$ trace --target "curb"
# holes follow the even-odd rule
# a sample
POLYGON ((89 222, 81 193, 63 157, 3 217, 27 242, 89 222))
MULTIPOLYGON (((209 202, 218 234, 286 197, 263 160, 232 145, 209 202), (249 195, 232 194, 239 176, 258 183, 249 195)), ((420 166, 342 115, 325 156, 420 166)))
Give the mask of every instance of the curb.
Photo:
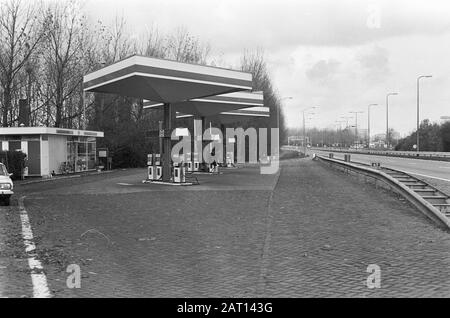
POLYGON ((94 176, 112 173, 117 171, 119 170, 115 170, 111 171, 107 171, 98 173, 99 172, 91 173, 74 175, 68 176, 51 178, 35 180, 22 182, 16 182, 16 186, 28 185, 35 184, 53 182, 62 180, 75 179, 85 177, 94 176))

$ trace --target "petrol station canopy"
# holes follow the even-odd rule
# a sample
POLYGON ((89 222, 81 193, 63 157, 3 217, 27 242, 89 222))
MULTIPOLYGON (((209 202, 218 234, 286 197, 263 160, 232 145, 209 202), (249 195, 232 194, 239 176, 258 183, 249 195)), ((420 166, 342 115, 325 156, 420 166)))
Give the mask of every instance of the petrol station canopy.
MULTIPOLYGON (((235 120, 240 118, 238 117, 246 117, 265 118, 269 118, 270 116, 270 111, 269 107, 253 107, 251 108, 247 108, 223 112, 217 115, 214 115, 214 117, 218 117, 221 119, 227 119, 227 121, 233 121, 233 116, 235 120)), ((193 117, 195 116, 188 114, 177 113, 177 119, 193 117)))
MULTIPOLYGON (((162 149, 163 182, 170 182, 172 174, 171 169, 171 150, 172 146, 170 137, 173 128, 173 121, 176 116, 174 103, 204 98, 214 99, 216 95, 252 90, 252 74, 244 72, 207 66, 196 65, 135 55, 84 76, 83 81, 84 92, 107 93, 147 100, 163 104, 163 128, 160 132, 162 149)), ((214 111, 219 114, 222 111, 214 111)))
POLYGON ((135 55, 84 76, 84 91, 88 92, 107 93, 153 101, 160 103, 173 103, 206 97, 248 90, 252 90, 252 75, 249 73, 220 68, 179 62, 135 55))
POLYGON ((270 111, 269 107, 254 107, 252 108, 248 108, 225 112, 220 113, 221 117, 224 116, 234 116, 253 117, 263 117, 267 118, 270 117, 270 111))
MULTIPOLYGON (((236 92, 203 98, 199 98, 181 102, 174 103, 173 106, 177 114, 177 118, 192 117, 208 117, 220 114, 249 114, 252 112, 255 114, 259 113, 256 109, 264 113, 264 97, 262 92, 236 92)), ((144 101, 144 108, 148 109, 160 107, 164 104, 151 101, 144 101)))

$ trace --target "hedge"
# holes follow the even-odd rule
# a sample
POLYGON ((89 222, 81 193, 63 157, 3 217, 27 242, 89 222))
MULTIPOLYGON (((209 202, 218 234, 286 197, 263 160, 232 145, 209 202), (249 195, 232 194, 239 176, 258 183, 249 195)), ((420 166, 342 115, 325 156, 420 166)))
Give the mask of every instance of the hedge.
POLYGON ((6 167, 8 171, 8 172, 13 174, 12 179, 17 180, 21 180, 23 176, 23 172, 27 155, 20 151, 0 151, 0 160, 6 167))

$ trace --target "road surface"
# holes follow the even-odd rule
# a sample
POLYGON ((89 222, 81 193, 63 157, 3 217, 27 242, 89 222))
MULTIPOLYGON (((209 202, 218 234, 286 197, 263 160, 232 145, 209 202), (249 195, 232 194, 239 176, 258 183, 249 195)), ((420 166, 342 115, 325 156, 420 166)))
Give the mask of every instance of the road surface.
MULTIPOLYGON (((367 164, 374 162, 380 162, 384 168, 385 167, 403 171, 407 173, 421 177, 429 178, 445 182, 450 184, 450 162, 404 158, 396 157, 391 157, 371 155, 361 154, 351 154, 351 160, 355 162, 359 162, 367 164)), ((345 154, 344 153, 336 152, 329 150, 315 150, 310 150, 310 153, 315 153, 320 155, 327 156, 332 152, 333 152, 336 159, 343 159, 345 154)))

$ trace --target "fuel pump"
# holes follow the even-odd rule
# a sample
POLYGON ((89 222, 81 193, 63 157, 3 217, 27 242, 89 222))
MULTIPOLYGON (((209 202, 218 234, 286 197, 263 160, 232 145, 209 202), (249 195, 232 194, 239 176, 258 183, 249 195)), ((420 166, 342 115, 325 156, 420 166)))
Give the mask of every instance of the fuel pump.
POLYGON ((153 157, 153 154, 148 154, 148 163, 147 161, 148 169, 148 180, 155 180, 156 174, 153 157))
MULTIPOLYGON (((173 171, 173 182, 176 183, 185 183, 186 181, 185 173, 185 169, 184 165, 182 161, 180 163, 180 156, 175 154, 173 160, 174 158, 173 171)), ((184 155, 181 157, 184 158, 184 155)))
POLYGON ((163 171, 162 168, 163 168, 161 164, 161 154, 155 154, 155 160, 154 158, 156 171, 156 176, 155 180, 161 180, 162 178, 163 171))
POLYGON ((234 152, 227 152, 226 160, 226 164, 228 168, 230 168, 234 167, 234 152))
POLYGON ((192 160, 192 155, 191 153, 187 153, 186 156, 186 161, 185 161, 186 163, 188 172, 194 172, 194 168, 192 160))
POLYGON ((200 166, 199 157, 198 153, 194 153, 194 161, 193 159, 194 163, 193 170, 194 172, 198 172, 200 170, 200 166))

